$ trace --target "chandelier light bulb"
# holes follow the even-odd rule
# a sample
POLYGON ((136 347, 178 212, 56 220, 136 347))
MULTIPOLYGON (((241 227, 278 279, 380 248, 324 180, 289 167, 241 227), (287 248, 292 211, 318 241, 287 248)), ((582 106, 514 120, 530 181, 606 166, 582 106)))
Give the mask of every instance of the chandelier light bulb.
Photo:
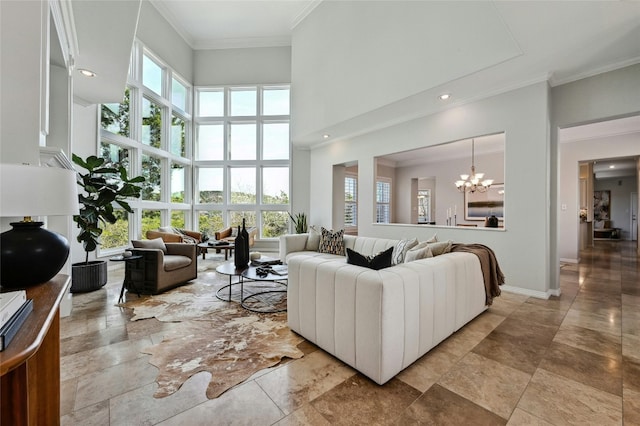
POLYGON ((471 174, 461 174, 460 177, 462 179, 455 182, 456 188, 461 192, 468 192, 472 193, 476 192, 486 192, 493 183, 493 179, 488 179, 482 180, 484 177, 484 173, 475 173, 475 158, 474 139, 472 139, 472 153, 471 174))

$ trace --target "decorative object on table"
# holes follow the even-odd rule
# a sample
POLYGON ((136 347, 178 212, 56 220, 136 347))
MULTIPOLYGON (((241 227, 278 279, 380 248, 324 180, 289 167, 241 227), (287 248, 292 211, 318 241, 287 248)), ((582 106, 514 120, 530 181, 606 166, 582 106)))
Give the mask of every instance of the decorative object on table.
POLYGON ((15 291, 0 293, 0 327, 4 326, 8 321, 21 307, 26 300, 26 290, 18 290, 15 291))
POLYGON ((494 215, 490 215, 492 216, 486 218, 485 223, 485 227, 494 228, 498 228, 499 224, 498 218, 494 215))
POLYGON ((244 259, 248 264, 249 260, 249 235, 247 231, 245 223, 245 219, 243 217, 242 224, 242 235, 244 239, 245 242, 243 246, 244 254, 245 254, 244 259))
POLYGON ((261 257, 261 253, 256 251, 257 252, 250 252, 249 256, 249 260, 252 262, 260 259, 261 257))
POLYGON ((475 142, 472 138, 472 153, 471 174, 461 174, 459 180, 454 183, 460 192, 467 192, 471 193, 478 192, 486 192, 490 188, 493 183, 493 179, 486 179, 482 180, 484 177, 484 173, 476 173, 474 161, 475 151, 475 142))
POLYGON ((69 216, 78 213, 77 189, 75 183, 76 175, 75 171, 61 168, 10 164, 0 164, 0 217, 24 217, 23 221, 11 223, 12 229, 1 234, 0 239, 1 258, 0 285, 4 288, 22 288, 46 282, 56 275, 64 265, 69 255, 69 244, 66 238, 42 227, 44 222, 31 220, 36 216, 69 216))
POLYGON ((305 213, 297 213, 295 216, 290 213, 288 213, 294 225, 295 231, 298 234, 306 233, 308 230, 307 222, 307 218, 305 213))
POLYGON ((20 328, 28 316, 33 310, 33 302, 31 299, 27 299, 15 313, 11 317, 5 325, 0 328, 0 351, 5 350, 20 328))
POLYGON ((241 269, 246 268, 248 261, 246 257, 245 250, 245 245, 249 246, 245 241, 244 237, 241 231, 240 226, 238 226, 238 234, 235 240, 235 249, 234 264, 237 269, 241 269))
POLYGON ((93 291, 102 287, 107 282, 107 262, 103 260, 89 261, 89 253, 95 251, 100 243, 99 239, 103 231, 100 226, 107 223, 112 224, 118 220, 114 213, 114 204, 118 205, 128 213, 134 213, 126 200, 130 198, 139 198, 142 188, 140 184, 146 180, 141 176, 129 178, 126 169, 122 166, 105 165, 105 159, 94 156, 90 156, 85 160, 74 154, 72 158, 74 163, 86 170, 86 174, 78 173, 77 183, 85 192, 78 194, 78 200, 81 205, 80 213, 73 218, 80 230, 77 241, 82 243, 85 253, 85 262, 72 264, 72 281, 71 292, 93 291))

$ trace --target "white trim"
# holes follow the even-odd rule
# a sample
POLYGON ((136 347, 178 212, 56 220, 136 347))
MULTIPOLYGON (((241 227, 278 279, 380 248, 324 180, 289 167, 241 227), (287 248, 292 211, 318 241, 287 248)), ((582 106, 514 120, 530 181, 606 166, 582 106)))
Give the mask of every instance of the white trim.
POLYGON ((560 296, 562 290, 558 289, 550 289, 544 292, 542 291, 533 290, 512 286, 505 285, 501 286, 501 290, 511 293, 519 294, 546 300, 551 296, 560 296))
POLYGON ((57 32, 66 67, 70 73, 73 69, 75 65, 74 63, 79 54, 77 35, 71 1, 53 0, 49 0, 51 13, 57 32))
POLYGON ((555 87, 597 75, 634 65, 640 63, 640 57, 635 57, 626 60, 606 65, 602 67, 592 69, 575 74, 570 75, 566 77, 557 79, 552 75, 550 76, 549 81, 551 87, 555 87))
POLYGON ((568 263, 577 264, 579 263, 579 259, 571 258, 560 258, 559 261, 561 262, 568 263))
POLYGON ((324 1, 322 0, 312 0, 293 20, 291 28, 292 30, 296 28, 310 13, 324 1))

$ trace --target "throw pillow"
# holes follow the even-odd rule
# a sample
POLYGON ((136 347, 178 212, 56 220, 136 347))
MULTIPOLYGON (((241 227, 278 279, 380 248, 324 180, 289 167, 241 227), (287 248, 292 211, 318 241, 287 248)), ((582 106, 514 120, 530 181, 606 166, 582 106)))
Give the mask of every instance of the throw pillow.
POLYGON ((433 243, 438 242, 437 233, 435 233, 431 238, 425 241, 427 243, 433 243))
POLYGON ((392 261, 393 247, 391 247, 386 250, 374 256, 365 256, 355 251, 348 248, 346 249, 347 263, 372 269, 377 270, 392 266, 392 261))
POLYGON ((164 242, 160 237, 155 239, 147 240, 132 240, 132 244, 134 248, 155 249, 161 249, 166 255, 167 251, 166 246, 164 242))
POLYGON ((451 251, 452 243, 453 242, 451 240, 440 242, 429 244, 429 246, 434 257, 435 256, 436 256, 447 253, 451 251))
POLYGON ((395 264, 400 264, 404 262, 404 258, 407 251, 416 246, 418 242, 416 238, 411 240, 407 239, 400 240, 397 244, 393 249, 392 260, 392 264, 397 265, 395 264))
POLYGON ((320 242, 321 235, 318 231, 316 227, 312 225, 309 228, 309 233, 306 244, 305 250, 312 251, 318 251, 320 242))
POLYGON ((238 235, 238 228, 236 227, 232 227, 231 232, 231 237, 236 238, 238 235))
POLYGON ((161 232, 169 233, 174 234, 178 233, 176 232, 175 232, 174 228, 169 226, 170 227, 160 227, 157 229, 161 232))
POLYGON ((431 249, 428 245, 419 248, 417 246, 407 252, 405 256, 404 262, 406 263, 421 259, 433 257, 431 249))
POLYGON ((344 230, 340 230, 336 232, 331 231, 326 229, 322 226, 318 251, 321 253, 333 254, 338 255, 345 255, 344 244, 344 230))

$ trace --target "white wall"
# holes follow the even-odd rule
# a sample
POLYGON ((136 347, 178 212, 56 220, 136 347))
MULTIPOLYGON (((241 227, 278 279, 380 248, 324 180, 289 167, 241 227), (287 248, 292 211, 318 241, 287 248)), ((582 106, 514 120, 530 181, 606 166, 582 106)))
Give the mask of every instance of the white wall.
POLYGON ((291 47, 271 47, 265 48, 229 49, 211 50, 198 50, 194 52, 194 86, 215 85, 260 84, 287 84, 291 82, 291 47))
POLYGON ((548 88, 546 83, 539 83, 524 88, 387 128, 349 140, 338 141, 312 150, 310 166, 311 181, 310 224, 332 226, 332 201, 326 178, 331 175, 333 165, 357 161, 359 168, 359 235, 398 238, 416 236, 426 240, 437 230, 439 238, 463 242, 479 242, 493 248, 506 275, 507 285, 529 294, 545 297, 549 288, 549 183, 543 177, 548 175, 549 154, 548 115, 548 88), (505 231, 485 228, 471 229, 409 225, 384 225, 372 223, 375 202, 374 193, 374 157, 475 136, 505 132, 505 179, 507 227, 505 231))
POLYGON ((189 82, 193 82, 194 76, 194 55, 193 51, 189 46, 167 21, 160 14, 148 1, 143 1, 136 33, 136 37, 144 42, 144 44, 189 82))
POLYGON ((575 262, 579 261, 579 242, 578 238, 579 228, 579 162, 608 158, 634 156, 640 155, 640 134, 635 133, 574 142, 560 143, 560 175, 559 204, 568 206, 566 210, 558 209, 558 225, 560 232, 560 237, 558 243, 558 249, 559 259, 564 261, 575 262))

